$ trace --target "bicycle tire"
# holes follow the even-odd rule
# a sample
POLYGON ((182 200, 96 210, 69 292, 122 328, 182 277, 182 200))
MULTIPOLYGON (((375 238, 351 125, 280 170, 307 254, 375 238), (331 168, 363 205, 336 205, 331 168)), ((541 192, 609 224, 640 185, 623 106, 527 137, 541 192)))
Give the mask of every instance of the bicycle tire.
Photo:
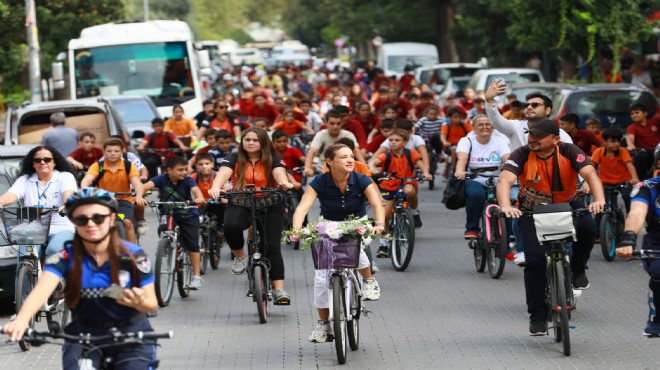
POLYGON ((428 186, 430 191, 434 190, 435 186, 435 178, 436 178, 435 174, 437 170, 438 164, 438 159, 436 154, 432 154, 430 160, 430 167, 429 171, 431 175, 431 180, 428 181, 428 186))
POLYGON ((562 262, 565 277, 564 282, 565 290, 567 299, 568 311, 568 319, 571 320, 572 318, 572 311, 577 309, 577 302, 573 292, 572 281, 572 275, 570 263, 567 259, 562 262))
MULTIPOLYGON (((177 287, 179 294, 182 298, 186 298, 189 296, 190 290, 189 286, 193 275, 191 262, 187 251, 182 249, 180 253, 180 261, 177 261, 176 276, 177 283, 177 287)), ((179 255, 177 252, 177 259, 179 259, 179 255)))
POLYGON ((557 300, 559 311, 558 315, 561 326, 560 330, 561 332, 561 341, 563 345, 563 352, 565 356, 570 356, 571 351, 570 342, 570 330, 568 314, 567 298, 564 271, 562 265, 562 270, 557 272, 557 300))
POLYGON ((344 310, 345 310, 344 293, 341 277, 339 276, 333 276, 331 282, 331 286, 333 297, 333 313, 332 321, 334 336, 335 347, 339 364, 343 364, 346 362, 347 352, 346 346, 347 342, 346 318, 344 310))
POLYGON ((207 231, 207 235, 201 234, 202 245, 202 249, 200 249, 200 275, 206 275, 206 270, 209 264, 211 243, 210 238, 211 240, 210 232, 207 231))
POLYGON ((473 243, 473 254, 475 266, 477 272, 481 273, 485 270, 487 262, 487 255, 485 243, 485 238, 482 231, 475 240, 471 240, 470 243, 473 243))
POLYGON ((156 258, 154 270, 155 278, 155 291, 159 307, 166 307, 172 298, 174 285, 174 270, 175 266, 174 261, 174 249, 167 238, 161 238, 158 243, 156 253, 156 258))
MULTIPOLYGON (((36 282, 33 263, 23 263, 20 268, 17 276, 18 280, 16 291, 16 312, 20 312, 20 310, 23 305, 25 300, 34 287, 36 282)), ((31 343, 21 339, 18 343, 22 351, 29 351, 32 347, 31 343)), ((35 323, 34 315, 30 320, 28 326, 30 329, 34 329, 35 323)))
POLYGON ((548 308, 548 321, 551 325, 555 342, 561 342, 562 338, 562 333, 560 329, 560 319, 556 309, 557 305, 557 293, 556 282, 554 277, 553 270, 555 265, 554 261, 548 260, 546 267, 546 278, 547 282, 546 287, 546 296, 548 308))
POLYGON ((55 332, 51 331, 51 333, 56 334, 62 333, 65 327, 68 323, 70 318, 70 312, 69 308, 65 305, 64 299, 57 299, 56 302, 46 314, 46 318, 49 329, 50 330, 52 323, 57 323, 59 327, 59 331, 55 332))
POLYGON ((211 232, 215 232, 217 234, 212 238, 212 242, 210 251, 209 262, 212 269, 215 270, 219 267, 221 247, 223 242, 222 238, 218 237, 216 228, 213 228, 211 232))
POLYGON ((355 285, 360 283, 351 281, 349 285, 351 289, 350 302, 349 306, 351 310, 351 319, 347 326, 347 334, 349 347, 354 351, 359 348, 359 321, 361 310, 362 299, 358 293, 358 289, 355 285))
POLYGON ((599 231, 601 248, 602 254, 606 261, 612 261, 615 259, 616 253, 615 254, 617 241, 616 232, 617 222, 616 217, 612 217, 612 214, 608 213, 604 213, 601 218, 599 231))
POLYGON ((489 218, 491 237, 490 241, 487 241, 487 264, 489 273, 492 279, 499 279, 503 273, 506 261, 505 257, 506 251, 506 237, 507 235, 506 224, 502 218, 500 218, 499 210, 495 210, 488 216, 489 218))
POLYGON ((414 248, 415 234, 415 226, 414 217, 412 212, 409 208, 404 208, 393 216, 398 219, 395 223, 395 227, 396 232, 393 236, 392 248, 390 252, 390 257, 393 268, 397 271, 404 271, 408 266, 411 260, 414 248))
POLYGON ((268 292, 267 280, 267 276, 264 272, 264 268, 260 265, 255 265, 252 271, 253 275, 253 282, 254 286, 252 290, 253 294, 254 300, 257 306, 257 311, 260 323, 267 323, 268 319, 268 300, 267 296, 268 292))

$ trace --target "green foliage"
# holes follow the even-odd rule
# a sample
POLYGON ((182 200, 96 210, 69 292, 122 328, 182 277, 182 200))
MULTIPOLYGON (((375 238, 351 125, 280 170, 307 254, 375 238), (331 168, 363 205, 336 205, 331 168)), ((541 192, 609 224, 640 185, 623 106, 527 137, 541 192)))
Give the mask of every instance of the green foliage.
POLYGON ((150 19, 179 19, 186 20, 191 10, 191 2, 188 0, 149 0, 149 11, 150 19))

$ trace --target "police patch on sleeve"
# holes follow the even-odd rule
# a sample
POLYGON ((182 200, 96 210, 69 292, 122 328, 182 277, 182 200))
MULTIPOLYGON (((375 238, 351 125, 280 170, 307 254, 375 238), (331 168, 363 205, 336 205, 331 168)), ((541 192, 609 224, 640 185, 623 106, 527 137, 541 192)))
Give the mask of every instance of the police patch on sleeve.
POLYGON ((151 272, 152 267, 150 261, 146 255, 146 254, 142 253, 135 256, 135 261, 137 269, 141 272, 146 274, 151 272))
POLYGON ((52 255, 46 259, 46 264, 54 265, 55 264, 59 263, 60 260, 68 260, 70 257, 67 252, 66 249, 63 249, 52 255))

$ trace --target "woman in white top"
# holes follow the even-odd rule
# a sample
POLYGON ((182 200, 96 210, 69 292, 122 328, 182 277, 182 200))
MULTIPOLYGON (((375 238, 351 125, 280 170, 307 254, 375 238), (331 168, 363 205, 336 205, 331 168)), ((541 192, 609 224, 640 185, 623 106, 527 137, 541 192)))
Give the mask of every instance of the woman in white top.
MULTIPOLYGON (((50 146, 37 146, 28 153, 21 163, 20 176, 9 190, 0 196, 0 207, 5 207, 23 199, 24 206, 49 208, 56 207, 61 208, 66 201, 78 188, 74 177, 71 168, 62 155, 50 146)), ((57 212, 52 214, 46 256, 50 256, 62 249, 65 242, 73 239, 75 228, 68 218, 62 216, 57 212)), ((19 256, 23 254, 22 247, 19 256)))
POLYGON ((458 143, 456 151, 458 159, 455 174, 459 179, 466 179, 466 193, 467 198, 466 209, 467 217, 465 239, 476 238, 480 229, 479 224, 484 208, 486 197, 485 190, 486 176, 498 176, 502 166, 508 158, 511 151, 507 139, 492 134, 494 130, 489 118, 484 114, 478 114, 472 118, 471 123, 476 136, 472 138, 464 137, 458 143), (477 173, 484 176, 478 176, 473 179, 465 178, 468 173, 477 173))

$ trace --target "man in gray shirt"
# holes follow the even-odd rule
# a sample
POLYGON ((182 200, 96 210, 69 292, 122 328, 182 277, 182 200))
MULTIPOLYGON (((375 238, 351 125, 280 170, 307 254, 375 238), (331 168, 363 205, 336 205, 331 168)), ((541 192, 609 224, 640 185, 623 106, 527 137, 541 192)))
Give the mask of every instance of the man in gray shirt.
POLYGON ((58 112, 51 114, 50 119, 53 129, 45 133, 40 144, 50 146, 57 150, 64 158, 68 157, 71 153, 77 149, 78 143, 78 133, 74 128, 64 127, 66 115, 62 112, 58 112))

